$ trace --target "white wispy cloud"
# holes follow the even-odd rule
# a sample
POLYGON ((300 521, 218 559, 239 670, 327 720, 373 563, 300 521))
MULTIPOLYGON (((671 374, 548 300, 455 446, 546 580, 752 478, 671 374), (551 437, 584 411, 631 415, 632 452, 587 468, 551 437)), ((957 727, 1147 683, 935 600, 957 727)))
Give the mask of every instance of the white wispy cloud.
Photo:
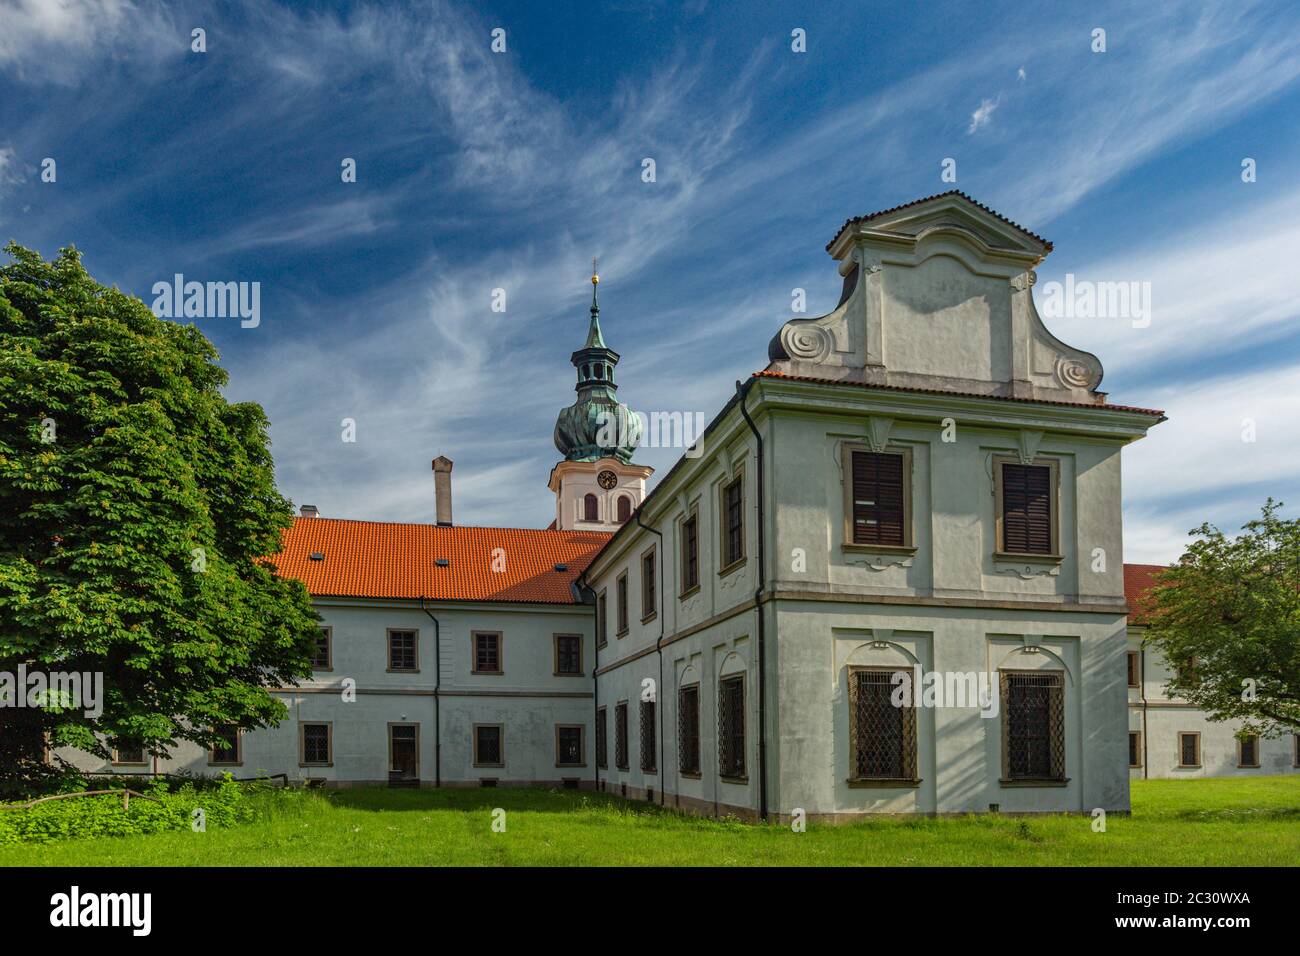
POLYGON ((998 106, 998 102, 985 98, 971 115, 970 121, 967 132, 972 135, 980 129, 989 125, 992 119, 992 115, 998 106))
POLYGON ((7 71, 26 81, 72 84, 82 80, 93 65, 107 59, 158 57, 188 51, 189 33, 178 29, 170 20, 166 8, 155 2, 136 3, 131 0, 8 0, 0 6, 0 71, 7 71))

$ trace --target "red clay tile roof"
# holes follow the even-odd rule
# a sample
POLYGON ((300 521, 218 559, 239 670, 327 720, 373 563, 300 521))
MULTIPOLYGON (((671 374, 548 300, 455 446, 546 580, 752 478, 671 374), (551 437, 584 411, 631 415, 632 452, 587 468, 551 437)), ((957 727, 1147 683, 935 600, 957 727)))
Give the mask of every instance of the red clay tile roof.
POLYGON ((1152 597, 1150 592, 1154 585, 1157 577, 1167 567, 1160 565, 1138 564, 1124 564, 1124 587, 1126 601, 1130 608, 1128 619, 1130 624, 1145 624, 1152 605, 1152 597))
POLYGON ((784 373, 776 370, 763 370, 753 373, 756 377, 777 379, 878 390, 937 395, 955 395, 964 397, 1077 408, 1091 408, 1139 413, 1164 418, 1164 412, 1160 410, 1112 404, 1090 404, 1053 400, 1015 397, 882 384, 875 384, 784 373))
POLYGON ((284 550, 269 559, 281 575, 302 580, 313 596, 416 599, 424 597, 431 601, 449 601, 575 604, 571 585, 609 538, 610 533, 502 528, 462 527, 298 517, 284 536, 284 550), (493 571, 493 551, 502 548, 505 570, 493 571), (449 566, 437 567, 436 560, 447 558, 449 566), (313 552, 324 554, 323 560, 310 560, 313 552), (566 565, 565 571, 555 571, 556 564, 566 565))
POLYGON ((877 218, 914 206, 951 195, 959 196, 986 212, 1030 237, 1044 244, 1046 251, 1049 252, 1054 248, 1052 243, 976 200, 961 190, 954 189, 914 200, 893 207, 846 220, 826 248, 828 252, 841 234, 852 225, 877 218))

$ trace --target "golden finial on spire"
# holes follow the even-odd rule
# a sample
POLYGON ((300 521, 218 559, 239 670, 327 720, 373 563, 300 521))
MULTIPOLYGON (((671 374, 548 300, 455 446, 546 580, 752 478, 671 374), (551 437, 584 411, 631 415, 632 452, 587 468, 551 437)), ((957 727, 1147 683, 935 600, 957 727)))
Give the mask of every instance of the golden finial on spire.
POLYGON ((597 273, 597 258, 593 256, 592 263, 592 272, 591 281, 593 285, 597 285, 599 281, 599 277, 597 273))

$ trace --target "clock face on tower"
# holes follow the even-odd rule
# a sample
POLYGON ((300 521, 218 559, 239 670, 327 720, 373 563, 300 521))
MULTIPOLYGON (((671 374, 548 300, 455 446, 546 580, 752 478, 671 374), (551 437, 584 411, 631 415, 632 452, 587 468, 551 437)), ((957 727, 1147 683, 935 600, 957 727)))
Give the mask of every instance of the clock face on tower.
POLYGON ((597 479, 598 483, 602 488, 608 490, 616 486, 618 480, 616 474, 609 470, 603 470, 598 474, 597 479))

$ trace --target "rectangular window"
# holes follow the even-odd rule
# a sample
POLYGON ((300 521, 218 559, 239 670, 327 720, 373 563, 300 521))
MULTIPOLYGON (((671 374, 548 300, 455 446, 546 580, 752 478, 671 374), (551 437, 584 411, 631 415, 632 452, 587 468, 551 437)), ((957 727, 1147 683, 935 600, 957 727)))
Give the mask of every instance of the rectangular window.
POLYGON ((628 588, 627 573, 626 571, 618 577, 616 584, 616 637, 623 637, 629 630, 628 620, 628 588))
POLYGON ((328 766, 332 764, 332 726, 329 722, 301 723, 300 766, 328 766))
POLYGON ((473 727, 474 739, 474 767, 504 767, 503 752, 503 726, 499 724, 478 724, 473 727))
POLYGON ((1000 494, 999 537, 999 551, 1008 554, 1054 555, 1056 546, 1055 521, 1053 502, 1055 484, 1054 465, 1036 464, 1027 465, 1004 461, 999 463, 1000 494))
POLYGON ((851 449, 850 479, 845 486, 850 500, 846 513, 852 525, 847 540, 853 544, 895 547, 911 546, 909 503, 907 496, 910 479, 910 453, 888 452, 881 453, 851 449))
POLYGON ((692 512, 681 524, 681 593, 684 595, 694 590, 699 585, 698 562, 698 513, 692 512))
POLYGON ((723 486, 721 493, 721 542, 722 570, 726 570, 744 560, 744 520, 743 497, 743 476, 738 475, 729 483, 723 486))
POLYGON ((1250 734, 1238 740, 1238 767, 1243 768, 1259 768, 1259 736, 1255 734, 1250 734))
POLYGON ((1003 711, 1003 769, 1004 781, 1065 781, 1064 690, 1063 674, 1059 672, 1002 671, 1001 676, 1003 711))
POLYGON ((417 645, 418 639, 417 632, 413 630, 396 630, 390 629, 388 633, 389 651, 388 671, 405 671, 414 672, 418 670, 418 662, 417 645))
POLYGON ((1293 763, 1295 767, 1300 768, 1300 733, 1295 733, 1293 736, 1293 763))
POLYGON ((585 750, 583 738, 584 728, 580 725, 558 725, 556 729, 557 754, 556 761, 558 767, 578 767, 585 766, 585 750))
POLYGON ((605 591, 601 591, 597 599, 597 647, 605 647, 607 644, 607 595, 605 591))
POLYGON ((501 632, 474 632, 472 636, 473 642, 473 673, 478 674, 498 675, 502 673, 501 632))
POLYGON ((1129 762, 1128 764, 1130 768, 1138 768, 1142 766, 1141 737, 1141 732, 1129 732, 1128 737, 1128 748, 1129 762))
POLYGON ((629 769, 628 756, 628 706, 626 701, 617 704, 615 714, 615 765, 618 769, 625 770, 629 769))
POLYGON ((699 708, 699 684, 694 684, 680 688, 679 693, 678 720, 678 745, 679 769, 681 773, 691 775, 700 775, 699 708))
POLYGON ((143 765, 148 763, 142 745, 119 742, 113 750, 113 763, 125 765, 143 765))
POLYGON ((642 622, 652 619, 657 613, 656 596, 656 551, 652 549, 641 556, 641 590, 642 622))
POLYGON ((211 749, 209 756, 209 765, 239 765, 241 761, 240 735, 239 728, 234 725, 225 725, 216 729, 222 740, 211 749))
POLYGON ((745 728, 745 696, 743 674, 719 680, 719 775, 724 778, 740 780, 746 777, 745 728))
POLYGON ((1127 682, 1129 687, 1135 688, 1140 686, 1140 658, 1138 652, 1127 652, 1127 682))
POLYGON ((582 636, 575 634, 556 634, 554 638, 554 673, 558 676, 581 676, 583 672, 582 663, 582 636))
POLYGON ((657 760, 656 753, 657 745, 655 715, 655 703, 651 701, 641 701, 639 710, 640 722, 640 767, 643 772, 655 772, 657 768, 657 760))
POLYGON ((327 671, 332 669, 332 627, 321 627, 316 639, 316 644, 311 663, 313 670, 327 671))
POLYGON ((1201 767, 1200 750, 1200 733, 1184 732, 1179 734, 1179 767, 1201 767))
POLYGON ((895 688, 899 686, 895 675, 901 673, 906 681, 912 681, 911 672, 885 668, 851 668, 849 672, 850 739, 851 763, 849 777, 850 781, 915 781, 917 777, 917 748, 916 713, 914 705, 895 706, 892 697, 895 688))
POLYGON ((597 712, 596 735, 596 755, 597 767, 603 769, 608 767, 607 716, 607 707, 600 707, 597 712))

